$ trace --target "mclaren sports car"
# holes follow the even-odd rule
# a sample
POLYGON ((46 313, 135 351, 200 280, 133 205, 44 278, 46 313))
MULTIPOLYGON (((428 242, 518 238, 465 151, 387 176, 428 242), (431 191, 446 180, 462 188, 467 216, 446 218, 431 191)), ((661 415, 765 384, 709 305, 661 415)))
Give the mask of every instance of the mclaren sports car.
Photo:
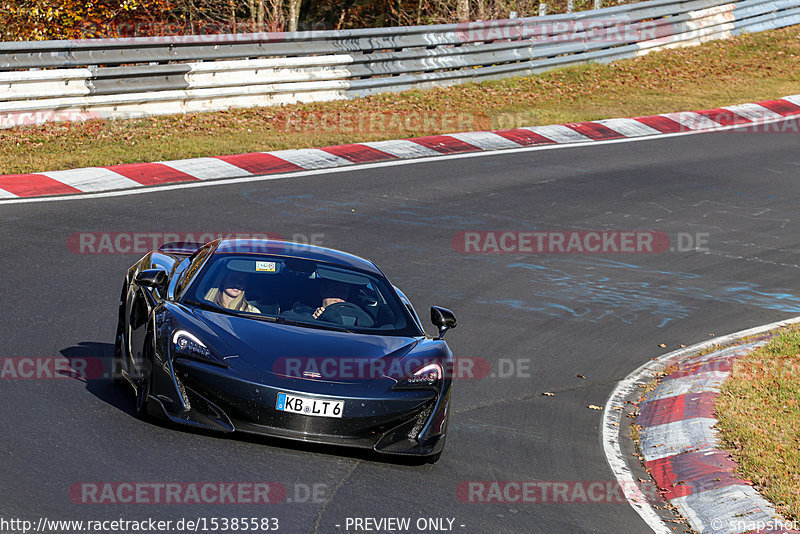
POLYGON ((431 307, 431 320, 439 332, 428 336, 409 299, 372 262, 350 254, 321 247, 269 240, 221 239, 207 243, 171 242, 145 255, 127 271, 120 296, 114 360, 114 378, 133 388, 136 412, 141 417, 156 417, 183 425, 223 432, 239 431, 308 442, 360 447, 386 454, 424 457, 428 462, 438 459, 445 444, 454 358, 442 336, 457 324, 454 314, 445 308, 431 307))

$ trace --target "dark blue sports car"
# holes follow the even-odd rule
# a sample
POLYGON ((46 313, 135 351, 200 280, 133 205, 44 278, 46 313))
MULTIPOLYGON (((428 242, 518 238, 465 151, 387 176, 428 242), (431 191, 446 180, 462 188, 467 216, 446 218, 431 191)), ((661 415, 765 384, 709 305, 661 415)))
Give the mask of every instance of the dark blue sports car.
POLYGON ((455 315, 445 308, 431 307, 431 319, 440 332, 434 337, 426 335, 419 318, 407 297, 370 261, 335 250, 280 241, 225 239, 204 243, 170 243, 146 255, 129 269, 121 293, 113 374, 119 382, 130 383, 136 394, 136 412, 143 417, 150 415, 186 425, 225 432, 241 431, 311 442, 369 448, 385 454, 421 456, 435 462, 445 444, 452 373, 452 352, 441 338, 445 331, 456 326, 455 315))

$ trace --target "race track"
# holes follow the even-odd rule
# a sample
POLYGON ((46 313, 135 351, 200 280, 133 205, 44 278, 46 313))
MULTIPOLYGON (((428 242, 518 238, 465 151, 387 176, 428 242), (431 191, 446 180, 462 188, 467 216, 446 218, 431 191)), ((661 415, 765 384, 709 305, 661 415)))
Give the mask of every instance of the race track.
POLYGON ((0 513, 4 517, 65 519, 277 517, 281 532, 343 532, 347 517, 454 518, 454 532, 645 532, 650 529, 626 503, 463 503, 455 491, 464 481, 612 481, 598 434, 602 413, 586 407, 604 404, 615 383, 648 359, 678 346, 800 314, 799 261, 800 149, 797 132, 784 133, 716 133, 425 162, 286 179, 115 197, 0 206, 2 276, 0 358, 111 358, 117 300, 125 269, 138 258, 130 254, 81 254, 66 245, 71 234, 85 232, 271 232, 290 237, 298 234, 374 260, 412 300, 425 321, 431 304, 454 309, 460 325, 445 337, 457 356, 489 360, 494 376, 454 383, 450 433, 444 455, 435 466, 385 462, 358 453, 254 437, 197 433, 139 421, 132 414, 132 398, 109 380, 0 379, 0 423, 2 427, 0 513), (454 249, 452 238, 461 231, 655 230, 669 236, 674 249, 699 238, 709 250, 670 250, 649 254, 464 254, 454 249), (290 502, 260 505, 79 504, 70 499, 70 486, 84 482, 271 481, 286 486, 290 502), (317 499, 306 494, 316 484, 317 499))

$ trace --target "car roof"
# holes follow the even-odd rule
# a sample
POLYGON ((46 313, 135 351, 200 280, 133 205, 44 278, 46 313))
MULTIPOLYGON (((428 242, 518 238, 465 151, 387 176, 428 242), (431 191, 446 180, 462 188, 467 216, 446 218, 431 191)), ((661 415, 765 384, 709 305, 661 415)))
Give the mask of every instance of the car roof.
POLYGON ((371 261, 348 253, 333 249, 312 245, 287 241, 282 241, 262 239, 250 239, 222 238, 217 245, 214 254, 265 254, 320 261, 336 265, 358 269, 382 276, 385 276, 371 261))

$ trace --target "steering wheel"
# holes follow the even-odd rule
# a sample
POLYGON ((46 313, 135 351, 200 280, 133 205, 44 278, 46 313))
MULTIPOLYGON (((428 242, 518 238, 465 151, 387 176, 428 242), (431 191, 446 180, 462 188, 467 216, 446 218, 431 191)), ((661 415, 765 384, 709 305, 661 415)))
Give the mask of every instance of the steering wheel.
POLYGON ((374 325, 374 321, 370 315, 364 311, 356 304, 348 302, 341 302, 328 305, 322 313, 316 319, 333 323, 342 324, 341 316, 355 317, 357 326, 363 326, 370 327, 374 325))

